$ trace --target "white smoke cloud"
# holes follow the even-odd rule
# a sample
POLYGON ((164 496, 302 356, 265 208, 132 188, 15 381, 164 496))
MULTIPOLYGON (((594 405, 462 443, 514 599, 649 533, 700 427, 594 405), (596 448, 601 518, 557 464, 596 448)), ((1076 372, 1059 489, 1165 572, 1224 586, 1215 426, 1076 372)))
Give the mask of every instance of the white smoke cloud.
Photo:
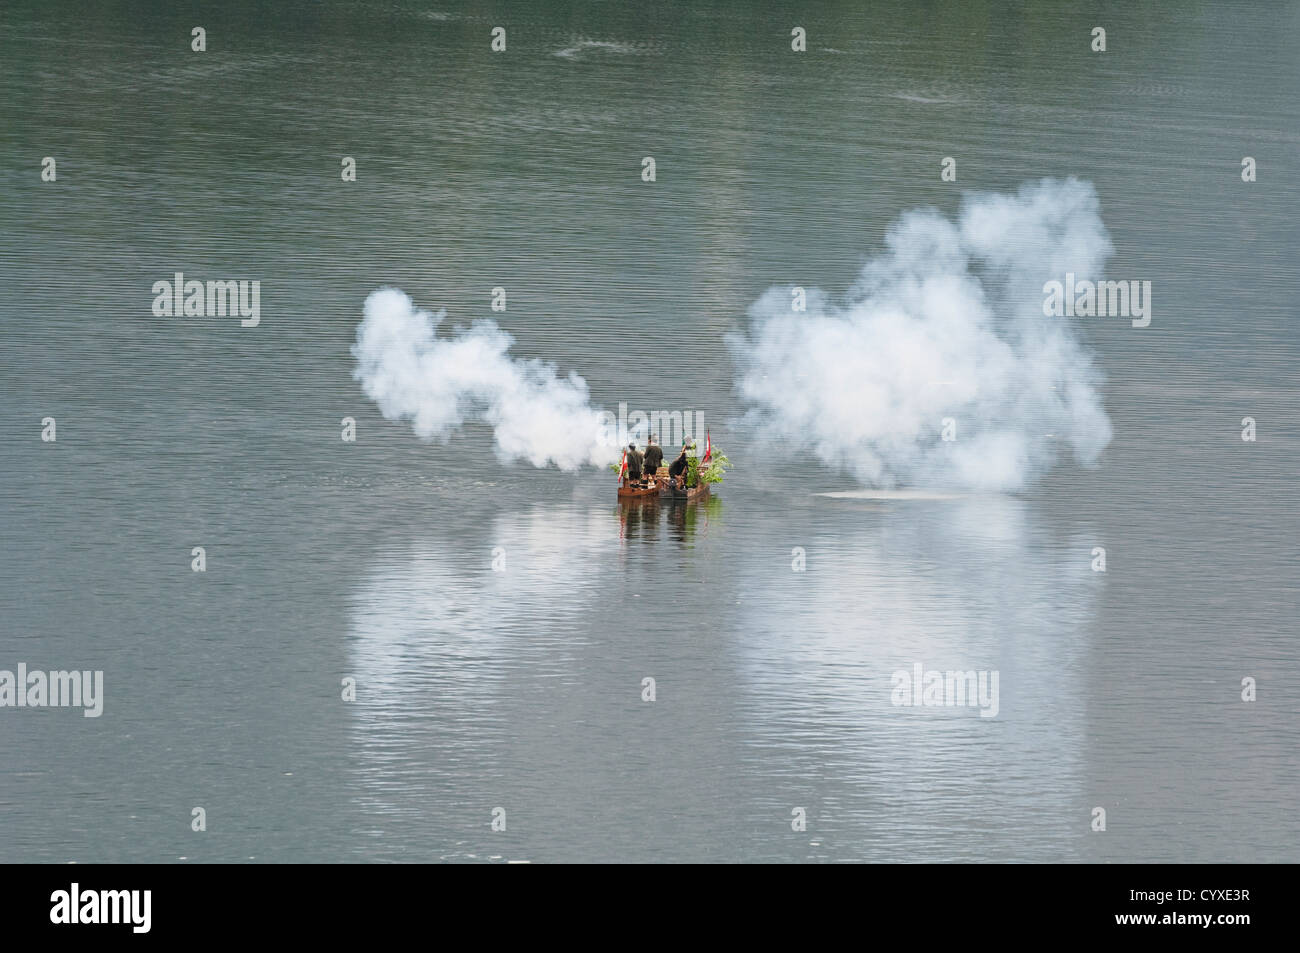
POLYGON ((1025 486, 1052 465, 1065 446, 1084 465, 1093 465, 1113 434, 1098 391, 1101 376, 1065 319, 1043 316, 1043 283, 1071 272, 1092 279, 1113 250, 1100 216, 1098 198, 1091 184, 1073 179, 1026 184, 1016 195, 968 194, 955 224, 933 209, 907 212, 889 229, 886 254, 867 264, 843 305, 834 304, 820 291, 810 290, 805 313, 792 311, 790 288, 771 288, 750 308, 750 329, 728 340, 741 373, 737 388, 749 407, 751 424, 871 486, 939 486, 1007 490, 1025 486), (956 421, 956 441, 940 440, 943 418, 956 421))
POLYGON ((445 441, 468 420, 481 420, 494 428, 497 455, 506 462, 522 459, 537 467, 553 465, 569 471, 585 465, 604 465, 617 459, 618 452, 606 436, 605 417, 591 406, 586 382, 574 373, 562 378, 552 363, 510 357, 508 353, 514 339, 492 321, 482 320, 442 338, 436 333, 447 311, 433 313, 416 308, 409 295, 391 286, 369 294, 352 352, 357 361, 354 376, 387 419, 409 419, 418 437, 445 441))

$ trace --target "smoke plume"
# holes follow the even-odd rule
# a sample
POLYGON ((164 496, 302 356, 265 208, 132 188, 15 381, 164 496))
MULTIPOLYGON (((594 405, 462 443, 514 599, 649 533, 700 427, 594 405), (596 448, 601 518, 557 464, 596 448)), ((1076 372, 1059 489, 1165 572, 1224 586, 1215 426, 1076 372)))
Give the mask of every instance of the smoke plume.
POLYGON ((481 420, 494 428, 496 453, 504 461, 524 460, 536 467, 554 465, 565 471, 587 465, 603 465, 617 459, 617 452, 604 437, 603 418, 591 405, 587 383, 574 373, 562 378, 552 363, 510 357, 512 337, 492 321, 480 321, 442 337, 436 332, 447 311, 432 313, 416 308, 409 296, 396 288, 381 288, 368 295, 352 352, 358 363, 353 374, 387 419, 409 419, 416 434, 423 439, 445 441, 468 420, 481 420))
POLYGON ((1066 449, 1082 465, 1094 465, 1112 434, 1099 392, 1101 377, 1068 320, 1043 316, 1043 283, 1071 272, 1093 279, 1112 250, 1092 185, 1071 178, 1025 185, 1016 195, 967 194, 955 224, 935 210, 908 211, 888 230, 885 254, 867 264, 842 304, 813 289, 808 293, 806 312, 793 311, 791 288, 771 288, 751 308, 749 329, 728 340, 740 373, 738 387, 753 426, 873 487, 920 486, 1007 490, 1023 487, 1051 467, 1066 449))

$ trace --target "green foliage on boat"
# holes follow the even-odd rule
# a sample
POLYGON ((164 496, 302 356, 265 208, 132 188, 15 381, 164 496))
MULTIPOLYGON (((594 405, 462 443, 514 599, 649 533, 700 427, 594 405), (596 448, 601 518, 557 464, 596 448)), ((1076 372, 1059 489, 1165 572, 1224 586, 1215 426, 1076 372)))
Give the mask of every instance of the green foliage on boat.
MULTIPOLYGON (((695 456, 688 456, 687 487, 696 487, 701 479, 707 484, 719 484, 723 482, 725 473, 732 465, 728 457, 718 448, 714 445, 709 462, 701 475, 699 458, 695 456)), ((617 474, 621 472, 621 461, 608 464, 608 469, 617 474)))
POLYGON ((688 468, 687 487, 696 487, 701 480, 706 484, 719 484, 723 482, 726 470, 732 466, 730 460, 714 445, 708 464, 701 471, 699 457, 687 457, 688 468))

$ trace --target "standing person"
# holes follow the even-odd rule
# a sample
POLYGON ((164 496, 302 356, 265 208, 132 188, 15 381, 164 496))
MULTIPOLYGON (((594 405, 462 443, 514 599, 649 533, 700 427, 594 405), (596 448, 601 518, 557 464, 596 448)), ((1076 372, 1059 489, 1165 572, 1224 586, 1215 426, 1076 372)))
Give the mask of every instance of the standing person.
POLYGON ((677 484, 680 489, 685 489, 686 478, 686 474, 688 470, 687 451, 691 445, 689 441, 685 441, 679 455, 669 467, 669 474, 670 480, 677 484))
POLYGON ((648 440, 647 448, 644 454, 644 472, 648 478, 654 479, 663 459, 663 453, 656 441, 655 435, 651 435, 648 440))
POLYGON ((628 480, 630 484, 635 485, 641 481, 642 472, 643 458, 641 453, 636 450, 635 443, 630 443, 628 446, 627 458, 628 474, 628 480))

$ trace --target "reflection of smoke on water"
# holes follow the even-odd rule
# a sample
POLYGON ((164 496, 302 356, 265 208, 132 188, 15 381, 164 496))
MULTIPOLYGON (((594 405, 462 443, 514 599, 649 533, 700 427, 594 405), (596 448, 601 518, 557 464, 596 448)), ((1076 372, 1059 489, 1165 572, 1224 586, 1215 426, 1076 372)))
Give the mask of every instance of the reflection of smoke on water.
POLYGON ((499 652, 525 652, 543 647, 548 629, 581 611, 594 595, 593 570, 616 545, 610 536, 608 518, 600 510, 537 507, 526 513, 505 513, 470 539, 426 541, 379 559, 355 597, 352 661, 357 676, 375 695, 427 690, 430 678, 442 683, 453 679, 462 691, 492 680, 500 669, 499 652))
MULTIPOLYGON (((454 830, 474 831, 480 814, 451 820, 483 791, 473 810, 482 813, 483 801, 499 795, 501 785, 491 780, 511 742, 503 734, 497 699, 507 692, 523 707, 530 692, 549 692, 550 682, 572 672, 572 653, 581 647, 580 631, 572 624, 596 599, 601 568, 617 547, 607 513, 575 507, 540 508, 498 516, 491 524, 442 538, 413 538, 405 548, 380 556, 354 595, 348 673, 357 679, 357 699, 351 710, 361 768, 361 804, 369 815, 395 825, 428 820, 432 801, 444 801, 437 809, 454 830)), ((468 856, 468 840, 447 856, 468 856)), ((388 836, 385 846, 408 840, 388 836)))
POLYGON ((1086 832, 1087 794, 1078 777, 1084 742, 1083 649, 1080 643, 1100 580, 1090 570, 1087 541, 1058 542, 1060 531, 1039 531, 1028 503, 994 495, 964 500, 873 503, 820 502, 816 536, 804 540, 808 570, 774 575, 749 562, 741 587, 744 618, 737 641, 765 741, 788 752, 789 784, 782 796, 816 795, 846 836, 861 836, 861 824, 892 860, 907 859, 908 837, 922 830, 945 830, 943 849, 923 859, 975 858, 992 842, 1014 849, 1017 830, 1047 853, 1060 853, 1062 832, 1086 832), (999 711, 995 718, 981 718, 977 707, 898 707, 891 702, 892 672, 911 671, 917 662, 928 670, 999 672, 999 711), (1024 797, 1026 774, 1038 778, 1033 799, 1024 797), (1009 829, 1008 836, 988 838, 992 827, 1009 829))
POLYGON ((432 534, 417 530, 377 561, 355 594, 348 672, 358 679, 358 701, 348 708, 357 768, 357 803, 374 830, 372 859, 470 858, 493 851, 535 860, 734 856, 774 859, 1036 859, 1071 855, 1095 795, 1081 779, 1085 722, 1082 636, 1104 577, 1089 572, 1090 540, 1041 519, 1033 504, 1002 496, 949 499, 805 499, 759 511, 752 497, 726 498, 726 518, 698 531, 708 507, 651 507, 626 513, 611 503, 540 506, 432 534), (891 704, 891 674, 920 662, 927 670, 998 671, 999 714, 981 719, 977 708, 906 709, 891 704), (809 809, 809 840, 771 838, 769 824, 786 827, 794 804, 809 809), (489 833, 486 812, 502 802, 512 811, 509 837, 489 833), (693 546, 678 543, 673 514, 697 521, 693 546), (638 695, 642 675, 656 676, 661 697, 649 706, 638 695), (792 546, 806 548, 807 572, 791 572, 792 546), (494 546, 504 546, 505 572, 491 570, 494 546))

